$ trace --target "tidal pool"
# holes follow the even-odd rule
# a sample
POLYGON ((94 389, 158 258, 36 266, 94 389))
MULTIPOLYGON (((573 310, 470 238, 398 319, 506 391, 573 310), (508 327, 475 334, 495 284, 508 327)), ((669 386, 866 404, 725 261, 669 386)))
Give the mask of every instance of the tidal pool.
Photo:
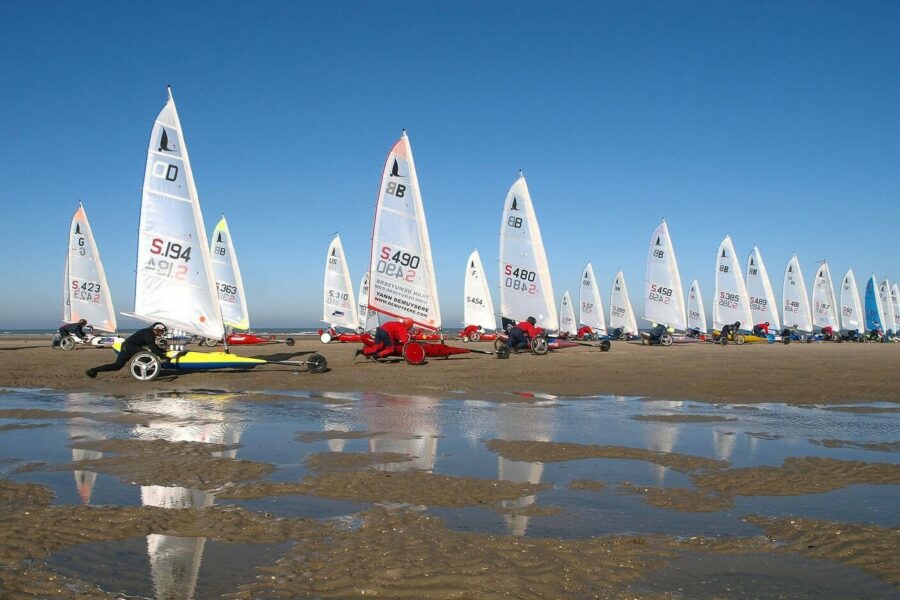
MULTIPOLYGON (((357 394, 288 393, 246 394, 206 391, 123 397, 41 390, 6 390, 0 397, 0 475, 7 480, 45 485, 54 492, 53 505, 142 506, 172 509, 235 506, 273 518, 290 517, 337 521, 353 528, 357 514, 376 505, 439 516, 448 528, 462 532, 567 540, 609 535, 665 535, 677 539, 764 535, 759 527, 744 520, 749 514, 772 518, 793 517, 897 528, 900 480, 895 479, 900 414, 876 410, 889 405, 871 404, 872 412, 834 410, 830 407, 795 407, 778 404, 720 405, 620 397, 568 398, 517 398, 515 402, 484 401, 457 393, 451 398, 357 394), (414 472, 531 486, 532 493, 493 502, 406 500, 402 488, 379 500, 377 489, 365 494, 298 493, 291 487, 321 476, 306 460, 321 453, 342 453, 358 464, 358 454, 403 455, 405 460, 359 467, 398 479, 414 472), (195 487, 178 481, 185 471, 171 466, 165 478, 154 482, 155 470, 123 474, 108 461, 124 452, 101 450, 103 440, 163 441, 189 448, 194 444, 223 444, 202 459, 272 464, 265 476, 252 479, 288 492, 229 500, 223 489, 240 489, 247 481, 212 481, 195 487), (488 447, 490 440, 521 441, 534 460, 516 460, 488 447), (798 483, 759 492, 757 482, 780 479, 782 474, 798 483), (828 460, 787 468, 795 458, 828 460), (678 502, 678 496, 696 491, 700 501, 678 502), (702 508, 704 496, 716 501, 702 508), (76 461, 82 468, 65 468, 76 461)), ((48 567, 117 593, 153 597, 216 597, 256 578, 256 567, 274 563, 289 544, 231 544, 154 534, 141 538, 68 547, 48 558, 48 567)), ((803 590, 808 579, 790 579, 768 588, 760 583, 779 561, 768 555, 745 561, 763 576, 709 576, 711 594, 727 594, 727 586, 748 581, 761 597, 803 590)), ((846 591, 869 589, 876 595, 896 589, 861 569, 844 565, 830 591, 841 591, 840 581, 851 582, 846 591)), ((660 569, 640 591, 670 591, 667 581, 684 588, 688 571, 701 578, 713 572, 694 566, 686 570, 673 563, 677 578, 660 569)), ((817 559, 794 557, 791 565, 815 564, 817 559)), ((150 453, 138 460, 152 462, 160 457, 150 453)))

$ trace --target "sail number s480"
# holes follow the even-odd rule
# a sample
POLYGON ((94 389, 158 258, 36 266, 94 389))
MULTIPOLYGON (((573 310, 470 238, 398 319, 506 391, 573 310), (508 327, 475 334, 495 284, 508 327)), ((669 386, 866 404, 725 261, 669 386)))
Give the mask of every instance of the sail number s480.
POLYGON ((504 286, 513 290, 523 292, 531 295, 535 295, 537 290, 536 284, 532 283, 536 280, 536 272, 515 266, 510 264, 504 264, 504 286))

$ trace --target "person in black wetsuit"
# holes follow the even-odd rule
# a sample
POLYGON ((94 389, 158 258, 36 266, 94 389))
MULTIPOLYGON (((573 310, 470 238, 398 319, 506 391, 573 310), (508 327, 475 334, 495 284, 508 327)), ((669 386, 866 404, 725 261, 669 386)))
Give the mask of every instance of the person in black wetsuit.
POLYGON ((124 367, 133 356, 145 350, 149 350, 163 361, 167 360, 166 353, 156 344, 156 338, 165 335, 167 328, 163 323, 158 322, 147 328, 140 329, 127 338, 122 344, 116 362, 87 369, 84 373, 91 378, 96 378, 97 372, 112 371, 117 371, 124 367))
POLYGON ((78 336, 79 338, 84 339, 88 337, 83 328, 88 324, 87 319, 80 319, 78 322, 65 324, 58 329, 59 333, 62 338, 66 337, 70 335, 78 336))

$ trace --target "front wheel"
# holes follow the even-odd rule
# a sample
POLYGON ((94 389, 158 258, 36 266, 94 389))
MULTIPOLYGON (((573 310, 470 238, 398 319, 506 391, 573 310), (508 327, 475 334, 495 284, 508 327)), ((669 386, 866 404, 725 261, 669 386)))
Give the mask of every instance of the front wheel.
POLYGON ((426 354, 425 348, 421 344, 414 342, 409 342, 402 348, 402 354, 407 363, 411 365, 420 365, 425 362, 426 354))
POLYGON ((472 333, 470 338, 472 342, 476 342, 480 341, 481 337, 480 333, 476 331, 472 333))
POLYGON ((214 338, 206 338, 202 341, 202 345, 208 347, 213 347, 217 345, 218 344, 218 340, 214 338))
POLYGON ((671 334, 665 333, 660 336, 659 342, 661 346, 670 346, 673 344, 674 340, 671 334))
POLYGON ((76 345, 76 342, 74 338, 70 336, 66 336, 60 340, 60 347, 62 350, 69 351, 74 349, 76 345))
POLYGON ((496 350, 496 357, 499 359, 508 359, 510 355, 510 348, 504 345, 500 347, 496 350))
POLYGON ((320 336, 320 341, 324 344, 329 344, 332 339, 332 335, 328 332, 323 332, 320 336))
POLYGON ((542 336, 537 336, 539 337, 532 338, 530 345, 533 352, 538 355, 542 355, 546 354, 549 350, 549 346, 548 342, 546 338, 542 336))
POLYGON ((791 341, 789 336, 782 336, 782 342, 784 345, 788 345, 791 341))
POLYGON ((139 352, 132 360, 129 367, 131 373, 134 378, 140 381, 151 381, 157 378, 161 370, 161 364, 159 358, 155 355, 149 352, 139 352))
POLYGON ((309 356, 306 360, 306 364, 309 371, 311 373, 317 374, 325 372, 327 368, 327 361, 325 357, 316 353, 309 356))
POLYGON ((501 340, 499 336, 494 340, 493 344, 495 349, 495 350, 499 350, 502 347, 506 347, 505 341, 501 340))
POLYGON ((734 343, 737 345, 741 345, 745 343, 745 338, 743 334, 735 334, 734 337, 734 343))
POLYGON ((460 338, 463 343, 468 343, 469 341, 469 337, 464 335, 460 338))
POLYGON ((291 337, 287 337, 285 341, 286 345, 291 346, 293 346, 295 343, 295 339, 291 337))

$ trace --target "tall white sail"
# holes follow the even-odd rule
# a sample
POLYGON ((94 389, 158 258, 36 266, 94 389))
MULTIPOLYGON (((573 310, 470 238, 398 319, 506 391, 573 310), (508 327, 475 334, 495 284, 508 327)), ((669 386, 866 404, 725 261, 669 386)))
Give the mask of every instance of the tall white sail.
POLYGON ((610 299, 610 313, 609 328, 614 329, 623 328, 625 333, 631 335, 636 335, 638 331, 635 314, 631 304, 623 272, 619 270, 616 275, 613 282, 610 299))
POLYGON ((704 334, 708 332, 706 321, 706 316, 699 284, 697 280, 693 280, 688 294, 687 313, 687 325, 689 329, 697 330, 704 334))
POLYGON ((804 332, 812 332, 812 324, 809 301, 803 277, 797 256, 793 255, 788 264, 785 271, 783 289, 783 323, 785 327, 792 327, 804 332))
POLYGON ((583 325, 591 327, 593 331, 600 333, 606 333, 606 324, 604 311, 602 301, 591 264, 589 261, 584 270, 580 290, 580 303, 579 322, 583 325))
POLYGON ((478 251, 474 249, 468 258, 464 288, 464 325, 475 325, 486 330, 496 330, 496 318, 489 287, 485 276, 485 272, 478 251))
POLYGON ((212 236, 211 257, 212 266, 216 282, 218 296, 224 324, 235 329, 248 330, 250 326, 249 321, 249 315, 240 270, 230 232, 224 214, 217 224, 212 236))
POLYGON ((746 282, 751 314, 751 324, 754 325, 768 322, 771 328, 776 331, 780 331, 781 327, 778 308, 778 303, 774 294, 769 277, 758 247, 754 246, 748 258, 746 282))
POLYGON ((894 332, 897 333, 897 329, 900 328, 900 286, 895 282, 891 288, 891 304, 894 317, 894 332))
POLYGON ((720 330, 726 324, 741 323, 743 329, 752 329, 753 323, 749 303, 749 298, 740 265, 730 236, 726 235, 720 244, 717 254, 715 295, 713 305, 713 328, 720 330))
POLYGON ((818 269, 814 280, 812 297, 813 311, 813 324, 821 328, 830 327, 836 332, 840 329, 837 312, 837 304, 833 288, 833 284, 827 263, 823 263, 818 269))
POLYGON ((154 122, 150 138, 143 187, 139 234, 134 313, 128 315, 149 322, 160 321, 189 333, 220 340, 224 333, 224 325, 209 253, 209 246, 183 133, 170 88, 168 100, 154 122))
POLYGON ((559 331, 569 333, 571 336, 577 334, 577 323, 576 323, 574 310, 569 292, 566 290, 562 298, 559 311, 559 318, 560 324, 559 331))
POLYGON ((74 213, 70 228, 65 281, 64 320, 70 323, 84 318, 94 329, 111 333, 118 330, 110 292, 98 250, 83 206, 79 202, 79 207, 74 213))
POLYGON ((398 318, 406 317, 422 327, 433 330, 441 329, 441 317, 429 237, 412 152, 405 129, 400 139, 392 146, 385 163, 376 207, 370 261, 370 274, 369 307, 381 313, 398 318))
POLYGON ((500 260, 499 267, 500 289, 500 316, 519 322, 529 316, 535 317, 538 327, 550 330, 559 330, 559 325, 548 264, 538 223, 524 175, 520 172, 519 178, 510 188, 506 197, 500 229, 500 260))
POLYGON ((686 329, 686 314, 683 290, 674 250, 665 219, 664 219, 651 236, 646 270, 644 299, 646 320, 680 330, 686 329))
POLYGON ((878 294, 881 306, 882 314, 882 322, 885 333, 893 331, 896 332, 897 328, 893 305, 891 298, 891 285, 886 277, 879 285, 878 290, 878 294))
POLYGON ((361 280, 359 289, 357 310, 358 318, 361 328, 365 331, 371 331, 378 327, 379 324, 378 313, 368 307, 369 285, 369 273, 365 272, 361 280))
POLYGON ((865 315, 863 311, 853 270, 849 269, 842 280, 841 291, 841 320, 842 328, 847 331, 856 330, 862 333, 865 331, 865 315))
POLYGON ((329 246, 326 257, 324 285, 323 314, 323 321, 334 327, 343 327, 356 331, 359 326, 359 318, 348 267, 339 235, 336 235, 329 246))

